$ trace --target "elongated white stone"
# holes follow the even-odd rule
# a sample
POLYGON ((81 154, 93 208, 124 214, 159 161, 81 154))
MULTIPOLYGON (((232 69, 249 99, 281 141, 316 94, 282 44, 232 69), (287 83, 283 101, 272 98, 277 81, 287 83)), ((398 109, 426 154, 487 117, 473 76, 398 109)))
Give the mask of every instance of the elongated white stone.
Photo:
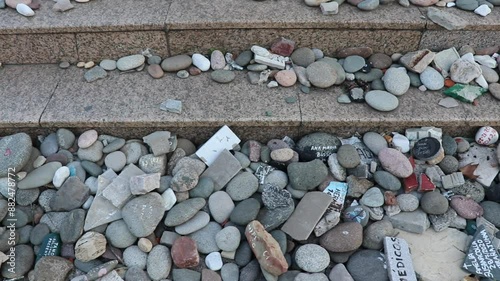
POLYGON ((26 4, 20 3, 16 6, 16 11, 22 15, 29 17, 35 15, 34 11, 28 6, 26 4))
POLYGON ((285 69, 285 62, 283 61, 274 60, 266 57, 260 56, 256 54, 255 57, 255 61, 258 63, 263 64, 268 66, 273 67, 280 69, 285 69))

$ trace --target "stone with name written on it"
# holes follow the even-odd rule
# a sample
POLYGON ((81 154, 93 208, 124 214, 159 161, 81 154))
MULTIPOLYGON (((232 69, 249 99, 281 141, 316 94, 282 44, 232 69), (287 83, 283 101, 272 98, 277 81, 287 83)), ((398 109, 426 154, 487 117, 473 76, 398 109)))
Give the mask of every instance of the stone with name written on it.
POLYGON ((413 266, 408 244, 404 239, 393 237, 385 237, 384 242, 384 248, 388 265, 388 270, 390 281, 398 281, 402 280, 409 281, 417 281, 416 275, 413 266))
POLYGON ((333 197, 326 193, 320 192, 308 192, 302 199, 297 206, 295 210, 290 217, 282 227, 281 230, 288 234, 294 239, 300 241, 307 239, 313 231, 316 225, 332 202, 333 201, 333 197))
POLYGON ((39 250, 37 254, 37 261, 43 257, 46 256, 60 256, 61 252, 62 244, 59 233, 48 233, 44 238, 39 250))
POLYGON ((465 258, 462 268, 472 273, 480 276, 497 280, 500 278, 500 258, 485 227, 482 224, 477 230, 470 245, 467 255, 465 258))
POLYGON ((240 140, 228 126, 226 124, 220 129, 204 144, 196 151, 196 155, 204 162, 209 166, 214 162, 222 151, 226 149, 231 150, 240 143, 240 140))
POLYGON ((499 135, 497 131, 493 128, 488 126, 484 127, 481 127, 477 132, 475 136, 475 140, 477 144, 484 145, 489 145, 494 143, 498 141, 499 135))
POLYGON ((431 160, 437 156, 438 156, 441 148, 441 143, 435 138, 431 137, 427 137, 421 139, 416 142, 412 150, 412 153, 415 158, 420 160, 427 161, 431 160))
POLYGON ((316 159, 326 161, 332 153, 336 153, 341 145, 340 139, 330 134, 322 132, 317 132, 305 136, 300 139, 296 146, 296 150, 299 155, 300 161, 310 161, 316 159))
POLYGON ((249 244, 259 263, 263 269, 274 276, 279 276, 288 270, 288 264, 281 250, 278 242, 267 232, 259 221, 255 220, 246 225, 245 235, 249 244))

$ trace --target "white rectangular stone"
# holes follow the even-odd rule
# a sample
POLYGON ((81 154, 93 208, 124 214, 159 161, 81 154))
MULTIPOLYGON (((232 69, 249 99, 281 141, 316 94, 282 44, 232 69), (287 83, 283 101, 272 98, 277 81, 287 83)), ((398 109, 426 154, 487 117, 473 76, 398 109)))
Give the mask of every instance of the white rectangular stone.
POLYGON ((257 55, 256 54, 254 58, 257 63, 280 69, 285 69, 285 62, 283 61, 274 60, 269 58, 257 55))
POLYGON ((331 15, 338 14, 339 8, 338 2, 330 2, 326 3, 321 3, 320 6, 323 15, 331 15))
POLYGON ((407 243, 404 239, 393 237, 385 237, 384 242, 384 248, 386 256, 388 267, 388 272, 390 281, 417 281, 410 252, 409 247, 407 243))
POLYGON ((196 151, 196 155, 204 162, 209 166, 216 160, 224 149, 231 150, 240 143, 241 140, 236 136, 228 126, 225 125, 220 129, 204 144, 196 151))

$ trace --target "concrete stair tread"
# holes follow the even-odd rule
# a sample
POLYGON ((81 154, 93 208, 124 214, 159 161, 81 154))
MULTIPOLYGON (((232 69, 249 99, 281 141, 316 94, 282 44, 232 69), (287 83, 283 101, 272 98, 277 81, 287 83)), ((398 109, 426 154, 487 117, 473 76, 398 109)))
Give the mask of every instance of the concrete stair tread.
POLYGON ((445 95, 439 92, 422 92, 413 88, 400 98, 400 106, 395 111, 384 113, 375 111, 364 104, 354 104, 344 105, 337 103, 336 98, 345 90, 341 87, 334 87, 326 90, 312 89, 310 94, 300 93, 298 87, 269 89, 265 86, 251 85, 246 78, 246 73, 239 72, 235 81, 226 85, 218 84, 211 80, 208 73, 186 79, 180 79, 171 73, 158 80, 152 79, 146 72, 121 74, 117 71, 112 72, 105 78, 89 84, 82 78, 85 70, 74 67, 62 71, 57 65, 33 65, 15 66, 0 68, 0 98, 8 102, 0 114, 0 131, 15 128, 48 129, 57 127, 80 128, 106 128, 110 131, 142 131, 154 128, 181 128, 185 131, 203 127, 211 132, 224 124, 239 128, 242 133, 261 132, 264 127, 272 132, 328 130, 353 132, 376 128, 396 129, 417 126, 435 126, 462 130, 480 125, 500 126, 499 103, 489 93, 479 98, 479 106, 462 103, 456 108, 446 109, 436 104, 445 95), (169 98, 183 101, 183 114, 170 113, 159 110, 159 104, 169 98), (285 102, 285 97, 298 97, 297 103, 289 104, 285 102), (266 112, 270 112, 272 116, 266 116, 266 112))
POLYGON ((149 0, 145 1, 127 0, 117 0, 95 1, 88 3, 82 3, 72 2, 75 8, 62 13, 51 10, 54 4, 53 0, 43 0, 40 10, 35 11, 36 15, 33 17, 25 17, 21 16, 13 9, 7 8, 0 11, 0 34, 57 33, 80 32, 98 32, 121 31, 148 30, 161 30, 164 28, 168 10, 172 0, 149 0))

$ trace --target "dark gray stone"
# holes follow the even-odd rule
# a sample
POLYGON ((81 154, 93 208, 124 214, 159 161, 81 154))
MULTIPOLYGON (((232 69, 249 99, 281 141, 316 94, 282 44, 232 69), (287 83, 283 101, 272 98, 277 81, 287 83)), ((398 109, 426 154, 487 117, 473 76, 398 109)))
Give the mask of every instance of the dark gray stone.
POLYGON ((28 134, 22 133, 18 133, 10 136, 6 136, 0 139, 0 150, 2 153, 2 161, 0 161, 0 178, 7 177, 8 173, 16 173, 20 171, 28 162, 30 158, 32 149, 32 143, 31 139, 28 134))
POLYGON ((346 266, 349 272, 352 276, 354 280, 359 281, 389 281, 386 262, 384 255, 378 251, 374 250, 360 250, 352 255, 349 260, 346 266))
POLYGON ((64 221, 61 226, 60 233, 61 240, 63 243, 70 244, 75 243, 80 238, 83 233, 83 230, 86 214, 85 210, 81 209, 77 209, 70 212, 67 217, 64 221))
POLYGON ((259 212, 261 206, 259 201, 253 198, 249 198, 237 204, 231 213, 230 217, 230 221, 234 223, 240 225, 245 226, 251 221, 256 219, 259 212))

